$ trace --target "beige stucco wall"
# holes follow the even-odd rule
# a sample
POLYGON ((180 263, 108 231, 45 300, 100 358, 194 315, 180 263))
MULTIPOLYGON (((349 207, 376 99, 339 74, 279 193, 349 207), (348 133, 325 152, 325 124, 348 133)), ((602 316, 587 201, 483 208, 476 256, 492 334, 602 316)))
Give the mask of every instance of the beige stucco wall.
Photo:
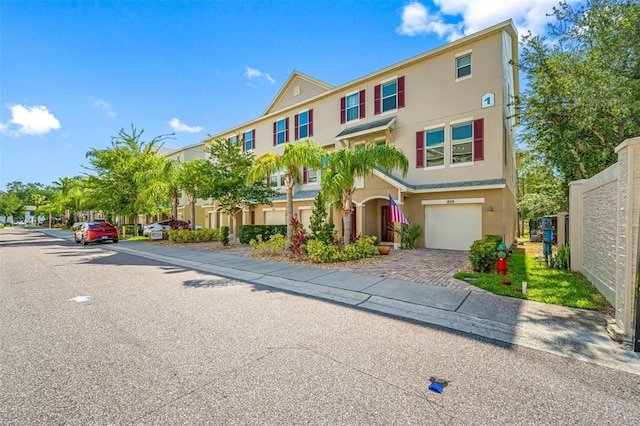
POLYGON ((631 334, 633 328, 635 302, 634 295, 640 214, 640 137, 627 140, 617 147, 618 162, 590 179, 572 182, 570 186, 570 237, 572 269, 582 272, 614 306, 616 311, 616 324, 627 334, 631 334))

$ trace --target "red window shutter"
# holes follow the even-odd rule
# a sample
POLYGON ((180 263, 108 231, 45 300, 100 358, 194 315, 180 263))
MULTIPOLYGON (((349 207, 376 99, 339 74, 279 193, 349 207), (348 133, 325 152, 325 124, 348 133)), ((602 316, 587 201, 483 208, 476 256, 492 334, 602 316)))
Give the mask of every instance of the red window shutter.
POLYGON ((285 120, 285 142, 289 143, 289 117, 286 117, 285 120))
POLYGON ((273 124, 273 146, 276 146, 277 144, 277 122, 276 120, 273 124))
POLYGON ((304 184, 308 183, 308 178, 307 169, 305 166, 303 169, 303 182, 304 184))
POLYGON ((359 93, 359 118, 365 118, 365 112, 366 114, 365 107, 365 90, 361 90, 359 93))
POLYGON ((343 124, 346 122, 346 99, 345 97, 341 97, 340 102, 340 123, 343 124))
POLYGON ((398 102, 398 108, 403 108, 405 105, 405 77, 403 76, 398 78, 397 82, 398 96, 397 100, 398 102))
POLYGON ((424 135, 424 131, 416 132, 416 168, 424 168, 424 152, 425 146, 424 135))
POLYGON ((251 132, 252 132, 252 149, 255 150, 256 148, 257 143, 256 138, 256 132, 254 128, 251 132))
POLYGON ((294 140, 298 140, 299 138, 299 115, 297 114, 295 114, 294 119, 294 140))
POLYGON ((473 157, 474 161, 484 159, 484 118, 473 121, 473 149, 474 153, 473 157))
POLYGON ((374 114, 376 115, 380 114, 381 110, 381 85, 376 85, 374 88, 374 114))
POLYGON ((313 109, 310 109, 308 112, 308 133, 309 137, 312 137, 313 135, 313 109))

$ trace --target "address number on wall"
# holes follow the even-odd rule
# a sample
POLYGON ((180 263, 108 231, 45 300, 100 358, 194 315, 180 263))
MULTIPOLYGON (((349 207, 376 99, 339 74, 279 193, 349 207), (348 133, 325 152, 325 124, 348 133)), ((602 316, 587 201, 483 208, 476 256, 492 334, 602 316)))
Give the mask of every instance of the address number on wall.
POLYGON ((455 204, 455 200, 451 199, 449 200, 447 200, 447 204, 455 204))

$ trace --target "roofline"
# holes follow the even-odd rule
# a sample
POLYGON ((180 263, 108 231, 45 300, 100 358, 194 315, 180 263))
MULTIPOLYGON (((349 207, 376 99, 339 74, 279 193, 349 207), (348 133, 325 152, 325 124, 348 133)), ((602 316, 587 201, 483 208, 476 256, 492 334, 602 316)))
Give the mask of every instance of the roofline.
MULTIPOLYGON (((517 30, 513 23, 512 19, 509 19, 454 41, 435 48, 394 64, 338 86, 333 87, 329 90, 278 111, 263 115, 202 140, 202 145, 211 140, 218 138, 235 130, 247 128, 252 123, 274 116, 281 115, 286 111, 299 109, 301 105, 312 103, 320 99, 334 95, 336 93, 360 84, 375 77, 426 59, 460 47, 473 41, 484 38, 498 32, 505 30, 516 39, 512 45, 512 56, 516 59, 518 40, 517 30)), ((514 82, 514 90, 517 94, 520 86, 517 77, 514 82)), ((288 84, 285 84, 274 100, 270 103, 270 107, 280 95, 284 88, 288 84)), ((315 82, 318 81, 301 73, 297 73, 300 75, 310 79, 315 82)), ((294 71, 292 75, 298 72, 294 71)))
POLYGON ((308 81, 314 84, 322 87, 329 91, 335 87, 298 71, 294 70, 287 79, 285 83, 269 105, 267 107, 261 116, 262 117, 268 115, 268 111, 283 97, 286 91, 285 89, 287 88, 296 76, 303 79, 308 81))

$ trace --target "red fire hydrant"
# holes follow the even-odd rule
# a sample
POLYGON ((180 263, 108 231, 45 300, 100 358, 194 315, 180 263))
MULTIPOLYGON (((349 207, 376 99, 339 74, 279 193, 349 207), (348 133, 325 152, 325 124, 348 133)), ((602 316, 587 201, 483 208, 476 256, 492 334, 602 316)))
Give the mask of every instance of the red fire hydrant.
POLYGON ((507 247, 503 242, 498 245, 496 253, 497 265, 497 270, 498 274, 502 275, 506 275, 507 271, 507 261, 509 256, 509 252, 507 247))

